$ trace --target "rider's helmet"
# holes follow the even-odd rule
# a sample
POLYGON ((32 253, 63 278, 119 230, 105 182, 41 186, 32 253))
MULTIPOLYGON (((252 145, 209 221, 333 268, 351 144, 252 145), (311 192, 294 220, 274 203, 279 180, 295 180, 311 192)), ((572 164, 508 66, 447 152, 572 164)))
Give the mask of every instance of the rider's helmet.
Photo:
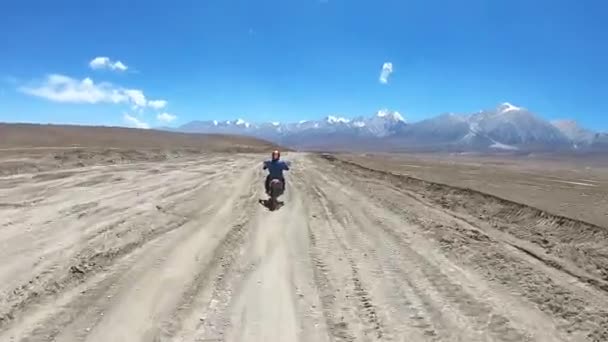
POLYGON ((280 158, 280 152, 278 150, 274 150, 271 155, 272 160, 275 161, 279 160, 280 158))

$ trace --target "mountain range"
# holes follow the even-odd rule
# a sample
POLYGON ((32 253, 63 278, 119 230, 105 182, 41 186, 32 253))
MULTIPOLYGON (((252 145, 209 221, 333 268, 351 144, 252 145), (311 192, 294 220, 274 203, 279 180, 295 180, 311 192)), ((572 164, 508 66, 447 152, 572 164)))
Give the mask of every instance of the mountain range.
POLYGON ((491 110, 485 110, 470 114, 458 114, 450 113, 414 123, 408 123, 397 111, 381 110, 368 117, 347 118, 336 116, 328 116, 320 120, 302 121, 294 123, 269 122, 265 123, 249 123, 242 119, 223 121, 193 121, 171 130, 193 133, 215 133, 245 135, 261 138, 286 146, 306 150, 394 151, 477 151, 481 152, 502 151, 521 151, 525 152, 544 151, 568 151, 573 152, 608 151, 608 134, 592 132, 579 126, 575 121, 563 120, 550 122, 541 118, 528 110, 508 103, 504 103, 491 110))

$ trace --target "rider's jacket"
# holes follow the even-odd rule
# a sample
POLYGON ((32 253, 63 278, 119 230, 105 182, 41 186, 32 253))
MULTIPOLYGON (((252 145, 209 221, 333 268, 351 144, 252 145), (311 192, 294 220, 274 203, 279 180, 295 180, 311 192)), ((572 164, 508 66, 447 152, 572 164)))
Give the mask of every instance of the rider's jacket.
POLYGON ((283 171, 289 170, 289 166, 284 161, 280 160, 275 161, 271 160, 268 160, 264 162, 264 169, 268 169, 269 173, 269 176, 274 179, 275 178, 283 178, 283 171))

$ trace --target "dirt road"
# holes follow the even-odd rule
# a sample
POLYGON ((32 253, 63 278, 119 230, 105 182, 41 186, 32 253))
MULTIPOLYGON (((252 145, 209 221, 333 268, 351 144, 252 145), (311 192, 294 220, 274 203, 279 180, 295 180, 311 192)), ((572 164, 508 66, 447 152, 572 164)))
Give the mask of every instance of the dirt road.
POLYGON ((511 204, 399 179, 337 161, 326 160, 316 156, 291 154, 292 165, 283 207, 271 213, 258 201, 264 199, 259 155, 216 155, 195 160, 84 167, 80 169, 0 177, 0 341, 517 341, 608 341, 608 233, 602 228, 548 216, 511 204), (456 205, 461 201, 470 201, 467 206, 456 205))

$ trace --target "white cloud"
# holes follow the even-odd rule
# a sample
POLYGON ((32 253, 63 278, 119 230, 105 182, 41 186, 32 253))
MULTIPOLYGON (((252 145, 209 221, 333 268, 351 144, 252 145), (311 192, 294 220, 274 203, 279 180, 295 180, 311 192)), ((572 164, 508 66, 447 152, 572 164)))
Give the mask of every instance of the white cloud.
POLYGON ((167 101, 163 100, 152 100, 148 101, 148 106, 155 109, 161 109, 167 106, 167 101))
POLYGON ((120 104, 124 103, 131 104, 134 109, 150 106, 156 108, 161 104, 158 100, 148 103, 142 90, 134 89, 126 89, 118 87, 106 82, 96 83, 91 78, 86 78, 79 80, 67 76, 56 74, 46 76, 48 77, 37 85, 20 87, 18 91, 34 96, 44 98, 51 101, 65 103, 87 103, 91 104, 104 103, 109 103, 120 104))
POLYGON ((119 61, 117 61, 110 67, 115 70, 125 71, 129 68, 126 65, 119 61))
POLYGON ((128 67, 120 61, 113 61, 109 59, 111 58, 105 57, 97 57, 90 61, 89 65, 92 69, 96 70, 97 69, 109 69, 115 71, 125 71, 129 68, 128 67))
POLYGON ((146 122, 142 121, 136 117, 132 116, 127 113, 124 113, 123 118, 128 124, 134 127, 142 129, 148 129, 151 127, 146 122))
POLYGON ((145 107, 147 103, 145 96, 144 97, 143 91, 135 89, 125 89, 124 92, 129 99, 132 104, 137 107, 145 107))
MULTIPOLYGON (((17 88, 20 92, 55 102, 64 103, 95 104, 112 104, 129 106, 129 108, 141 118, 147 108, 150 108, 159 110, 167 106, 168 102, 164 100, 154 100, 148 101, 143 91, 138 89, 129 89, 114 85, 107 82, 96 83, 88 77, 81 80, 75 79, 68 76, 57 74, 46 75, 44 79, 17 88)), ((125 113, 122 118, 131 126, 139 128, 151 128, 148 124, 132 114, 125 113)), ((157 116, 158 121, 170 122, 176 119, 176 116, 165 112, 157 116)))
POLYGON ((168 123, 173 121, 178 117, 174 115, 166 112, 157 115, 157 120, 159 121, 168 123))
POLYGON ((389 76, 393 73, 393 65, 391 62, 387 62, 383 64, 381 72, 379 79, 380 83, 385 84, 387 84, 389 76))
POLYGON ((122 89, 116 88, 108 83, 103 83, 95 84, 90 78, 86 78, 80 81, 63 75, 53 74, 48 76, 42 83, 36 86, 19 87, 19 90, 24 93, 57 102, 74 103, 119 103, 128 102, 129 98, 122 89))

